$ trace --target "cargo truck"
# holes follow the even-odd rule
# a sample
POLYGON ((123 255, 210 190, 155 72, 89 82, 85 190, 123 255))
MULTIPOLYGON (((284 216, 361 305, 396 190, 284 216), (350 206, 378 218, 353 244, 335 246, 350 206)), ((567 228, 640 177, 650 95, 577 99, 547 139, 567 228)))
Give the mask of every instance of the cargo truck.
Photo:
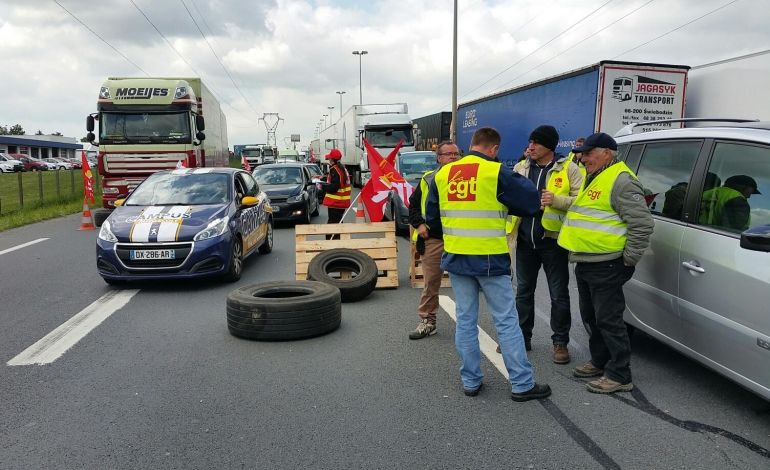
MULTIPOLYGON (((559 131, 560 139, 556 151, 566 155, 574 145, 575 139, 600 131, 612 135, 627 124, 655 120, 683 118, 685 108, 685 95, 689 66, 607 61, 603 61, 596 64, 458 105, 457 141, 460 147, 467 151, 473 134, 480 127, 495 127, 503 138, 498 158, 504 163, 511 166, 522 156, 532 130, 542 124, 553 125, 559 131)), ((653 128, 681 127, 681 123, 671 123, 653 128)), ((651 130, 651 126, 640 126, 640 131, 651 130)))
POLYGON ((394 104, 368 104, 351 106, 336 123, 320 131, 319 139, 321 158, 334 148, 340 149, 343 155, 342 162, 348 171, 354 186, 361 187, 368 174, 368 162, 363 143, 364 138, 384 157, 402 140, 401 151, 411 151, 415 149, 416 134, 414 125, 408 113, 407 103, 396 103, 394 104))
POLYGON ((100 226, 114 207, 115 200, 123 198, 145 178, 156 171, 176 168, 182 166, 189 168, 228 166, 228 152, 226 119, 217 100, 199 78, 141 78, 113 77, 102 83, 97 102, 97 112, 87 117, 88 140, 93 144, 96 138, 93 132, 98 122, 98 171, 101 176, 103 209, 94 211, 95 224, 100 226))
POLYGON ((418 127, 420 134, 419 144, 416 146, 417 150, 434 150, 440 142, 450 139, 452 112, 440 112, 427 116, 414 119, 414 122, 418 127))

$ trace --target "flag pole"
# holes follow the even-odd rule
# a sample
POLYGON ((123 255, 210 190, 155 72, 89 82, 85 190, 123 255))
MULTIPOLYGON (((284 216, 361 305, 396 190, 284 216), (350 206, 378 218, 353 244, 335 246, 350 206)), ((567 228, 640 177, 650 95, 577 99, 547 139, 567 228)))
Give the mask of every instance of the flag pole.
POLYGON ((346 210, 343 215, 341 219, 338 223, 342 224, 344 220, 347 215, 350 211, 355 205, 361 194, 361 190, 359 192, 351 202, 351 204, 346 210))

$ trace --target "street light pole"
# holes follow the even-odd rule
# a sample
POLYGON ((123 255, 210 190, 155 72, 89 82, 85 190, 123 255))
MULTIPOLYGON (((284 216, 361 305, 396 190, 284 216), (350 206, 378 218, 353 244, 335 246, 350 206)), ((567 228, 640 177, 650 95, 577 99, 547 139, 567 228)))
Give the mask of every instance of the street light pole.
POLYGON ((341 118, 343 105, 342 107, 342 95, 346 93, 345 91, 337 91, 335 92, 339 95, 340 101, 339 111, 340 113, 340 120, 341 118))
POLYGON ((332 106, 328 106, 327 108, 329 111, 329 125, 331 125, 332 121, 332 110, 335 108, 332 106))
POLYGON ((352 54, 355 55, 359 56, 359 85, 360 103, 358 104, 362 105, 362 56, 369 53, 365 50, 360 50, 362 51, 353 51, 352 54))

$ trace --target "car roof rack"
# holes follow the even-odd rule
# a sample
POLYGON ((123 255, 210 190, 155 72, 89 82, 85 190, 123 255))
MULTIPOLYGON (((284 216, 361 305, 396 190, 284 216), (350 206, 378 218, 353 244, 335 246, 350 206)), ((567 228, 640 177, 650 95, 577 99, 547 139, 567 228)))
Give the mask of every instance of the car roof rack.
POLYGON ((633 134, 634 127, 645 125, 654 125, 668 123, 681 123, 704 122, 716 122, 737 123, 760 122, 758 119, 747 119, 725 118, 682 118, 678 119, 668 119, 648 121, 634 123, 626 125, 615 133, 614 137, 620 137, 633 134))

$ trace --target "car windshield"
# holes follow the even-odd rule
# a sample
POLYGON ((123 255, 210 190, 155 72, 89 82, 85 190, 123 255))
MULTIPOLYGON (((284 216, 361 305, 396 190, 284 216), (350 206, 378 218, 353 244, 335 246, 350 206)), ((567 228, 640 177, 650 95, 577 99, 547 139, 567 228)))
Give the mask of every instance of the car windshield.
POLYGON ((171 113, 113 113, 105 112, 100 115, 100 142, 105 143, 190 143, 191 139, 189 117, 188 113, 181 112, 171 113))
POLYGON ((424 152, 426 153, 404 154, 399 157, 399 170, 402 176, 408 180, 417 180, 427 171, 435 169, 437 166, 436 157, 433 152, 424 152))
POLYGON ((135 189, 126 200, 124 206, 168 205, 190 205, 223 204, 229 201, 229 175, 221 173, 169 172, 167 173, 157 173, 150 176, 135 189))
POLYGON ((274 185, 297 184, 302 183, 301 169, 297 167, 286 167, 282 168, 278 167, 272 167, 268 168, 264 167, 260 167, 254 171, 254 176, 260 185, 274 185))

